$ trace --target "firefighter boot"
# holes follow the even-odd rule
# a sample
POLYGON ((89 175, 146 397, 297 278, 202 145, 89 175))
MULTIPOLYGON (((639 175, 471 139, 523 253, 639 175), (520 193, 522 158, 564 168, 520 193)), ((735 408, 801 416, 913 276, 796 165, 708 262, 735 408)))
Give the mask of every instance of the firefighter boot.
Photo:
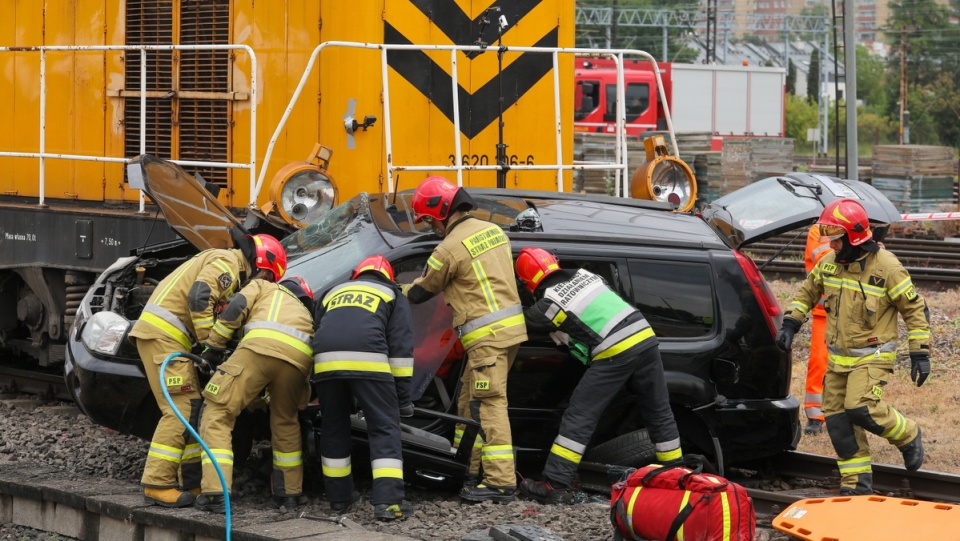
POLYGON ((921 439, 921 431, 918 426, 918 432, 916 437, 910 442, 899 447, 899 449, 903 456, 905 468, 910 471, 916 471, 922 466, 924 459, 924 451, 921 439))
POLYGON ((473 502, 478 502, 489 501, 506 503, 514 501, 515 487, 501 487, 489 486, 482 483, 471 489, 461 491, 460 496, 462 499, 473 502))
POLYGON ((822 432, 824 421, 820 419, 809 419, 806 424, 804 431, 805 435, 818 435, 822 432))
POLYGON ((190 506, 194 503, 195 497, 192 493, 179 490, 175 488, 164 488, 144 487, 144 498, 147 504, 159 505, 165 507, 178 508, 190 506))
POLYGON ((531 479, 524 479, 520 486, 522 492, 543 504, 554 505, 569 502, 567 490, 559 484, 552 484, 549 480, 541 481, 535 481, 531 479))
POLYGON ((220 493, 211 493, 209 494, 201 494, 196 500, 195 507, 203 511, 214 513, 224 514, 226 510, 224 495, 220 493))
POLYGON ((330 504, 331 509, 338 514, 342 514, 347 512, 353 504, 360 500, 360 496, 357 491, 353 491, 351 495, 349 500, 345 501, 331 501, 330 504))
POLYGON ((402 503, 389 505, 385 504, 379 504, 374 506, 374 517, 379 520, 384 520, 388 521, 393 520, 403 519, 413 515, 414 511, 413 507, 409 504, 403 501, 402 503))
POLYGON ((284 508, 288 511, 293 511, 299 506, 300 500, 298 496, 292 495, 273 495, 272 500, 275 507, 279 509, 284 508))

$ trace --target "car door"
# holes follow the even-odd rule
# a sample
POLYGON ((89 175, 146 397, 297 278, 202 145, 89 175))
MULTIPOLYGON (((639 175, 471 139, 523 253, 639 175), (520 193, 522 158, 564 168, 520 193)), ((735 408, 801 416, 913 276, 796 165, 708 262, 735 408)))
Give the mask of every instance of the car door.
POLYGON ((836 200, 846 198, 854 199, 863 204, 874 227, 876 239, 881 240, 889 224, 900 220, 901 215, 894 205, 880 192, 871 185, 855 180, 840 179, 817 174, 799 173, 790 174, 763 179, 723 196, 708 204, 702 212, 703 219, 715 229, 735 249, 814 223, 827 205, 836 200))

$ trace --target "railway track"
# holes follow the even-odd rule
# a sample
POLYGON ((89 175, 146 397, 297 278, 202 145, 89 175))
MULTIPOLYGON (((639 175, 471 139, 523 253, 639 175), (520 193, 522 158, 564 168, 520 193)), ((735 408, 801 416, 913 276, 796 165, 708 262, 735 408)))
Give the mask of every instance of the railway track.
MULTIPOLYGON (((938 240, 895 238, 884 239, 884 247, 894 253, 909 272, 914 282, 922 287, 935 288, 950 288, 960 286, 960 243, 938 240)), ((744 253, 752 257, 761 270, 768 278, 799 279, 805 275, 803 260, 806 238, 804 230, 800 232, 790 232, 744 248, 744 253)))

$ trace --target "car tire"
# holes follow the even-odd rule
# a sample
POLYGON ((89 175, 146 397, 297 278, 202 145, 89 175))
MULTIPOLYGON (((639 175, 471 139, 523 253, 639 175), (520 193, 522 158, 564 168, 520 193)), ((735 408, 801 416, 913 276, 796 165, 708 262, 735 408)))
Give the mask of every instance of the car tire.
POLYGON ((655 447, 646 429, 640 429, 614 438, 589 448, 583 456, 583 461, 638 468, 655 461, 656 457, 655 447))

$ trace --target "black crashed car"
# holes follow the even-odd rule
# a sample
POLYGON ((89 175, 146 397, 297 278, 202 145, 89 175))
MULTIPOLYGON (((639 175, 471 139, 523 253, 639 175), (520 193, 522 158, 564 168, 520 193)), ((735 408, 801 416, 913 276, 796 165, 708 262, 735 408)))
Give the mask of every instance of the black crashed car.
MULTIPOLYGON (((564 268, 586 268, 599 275, 644 313, 658 336, 670 398, 685 452, 703 453, 721 473, 729 465, 765 458, 796 447, 800 436, 799 401, 790 395, 791 357, 776 348, 774 338, 783 314, 754 261, 739 250, 745 245, 813 222, 827 203, 841 196, 861 199, 879 229, 900 217, 893 205, 867 183, 794 173, 765 179, 715 201, 699 215, 672 212, 668 205, 640 200, 586 195, 494 189, 469 189, 479 207, 473 213, 506 229, 515 253, 530 245, 555 252, 564 268)), ((212 242, 229 243, 227 229, 240 224, 191 177, 163 174, 144 165, 146 190, 165 212, 172 226, 195 244, 165 245, 120 260, 100 276, 83 299, 71 331, 66 364, 67 384, 81 410, 98 424, 149 439, 159 415, 134 348, 124 339, 131 320, 136 319, 156 283, 183 260, 212 242), (189 204, 189 197, 204 197, 206 204, 189 204)), ((413 224, 411 191, 388 194, 361 193, 283 239, 289 258, 288 274, 303 276, 319 296, 348 277, 354 266, 366 256, 382 252, 392 263, 401 284, 418 277, 439 239, 423 224, 413 224)), ((459 380, 464 352, 450 323, 450 311, 440 295, 425 304, 413 306, 416 344, 413 390, 417 414, 404 422, 404 463, 408 481, 456 486, 465 472, 467 453, 452 448, 459 380)), ((586 367, 556 348, 547 336, 531 336, 521 349, 508 380, 509 414, 520 472, 537 472, 548 454, 569 396, 586 367)), ((621 388, 598 424, 584 462, 638 467, 655 456, 636 398, 621 388)), ((313 405, 301 414, 306 449, 318 462, 319 411, 313 405)), ((238 420, 235 440, 266 437, 266 416, 249 413, 238 420)), ((366 426, 361 411, 353 417, 355 442, 366 442, 366 426)), ((235 441, 241 457, 245 442, 235 441)))

